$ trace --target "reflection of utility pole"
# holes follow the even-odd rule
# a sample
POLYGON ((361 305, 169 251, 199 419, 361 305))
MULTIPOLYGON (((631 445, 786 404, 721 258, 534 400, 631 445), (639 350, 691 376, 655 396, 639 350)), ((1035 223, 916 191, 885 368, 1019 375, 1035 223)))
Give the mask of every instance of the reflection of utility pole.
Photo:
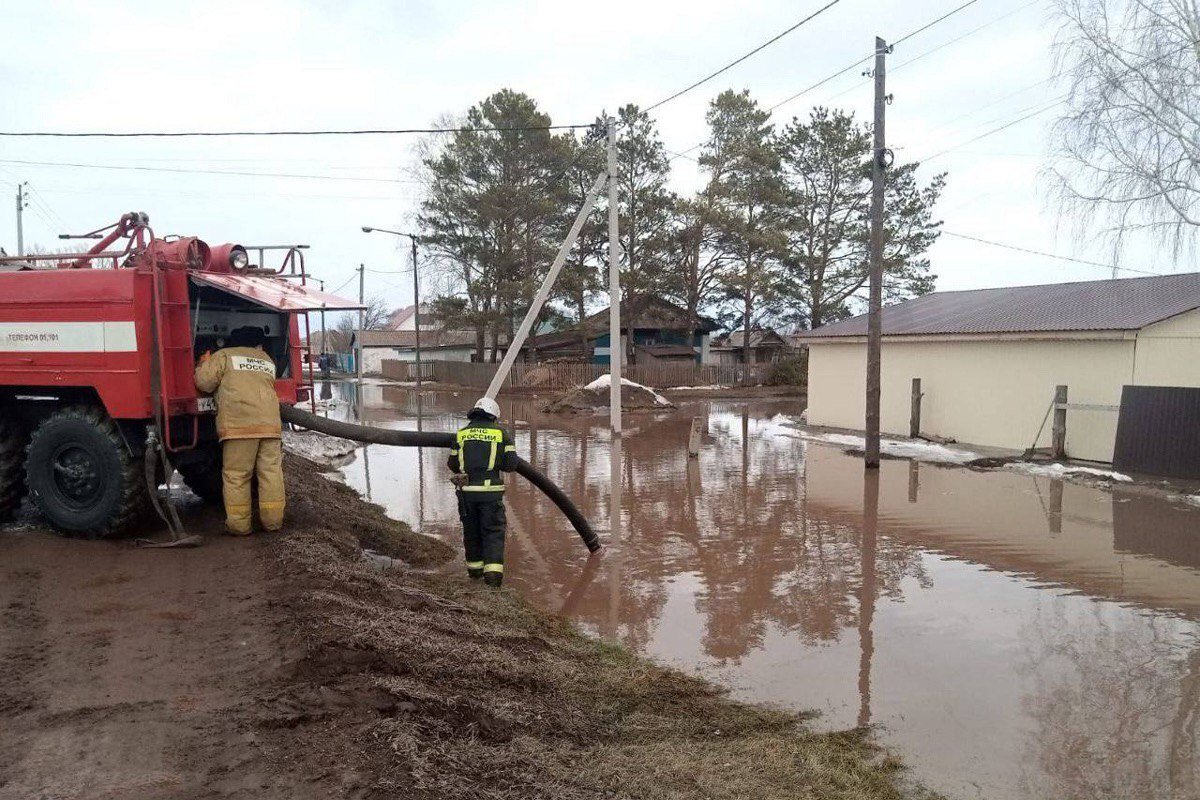
POLYGON ((863 516, 860 551, 861 563, 860 570, 861 574, 859 598, 859 627, 860 658, 858 684, 860 699, 860 708, 857 723, 860 728, 870 724, 871 667, 874 648, 872 626, 877 594, 876 555, 879 494, 879 470, 866 470, 864 475, 863 516))
POLYGON ((607 633, 610 640, 616 642, 619 634, 620 608, 620 596, 622 577, 621 561, 622 539, 621 509, 622 505, 622 439, 619 432, 613 432, 610 439, 610 532, 606 548, 609 552, 606 557, 609 569, 609 600, 607 633))
POLYGON ((28 198, 27 191, 28 181, 17 184, 16 205, 17 254, 18 255, 24 255, 23 230, 23 212, 28 206, 28 198))

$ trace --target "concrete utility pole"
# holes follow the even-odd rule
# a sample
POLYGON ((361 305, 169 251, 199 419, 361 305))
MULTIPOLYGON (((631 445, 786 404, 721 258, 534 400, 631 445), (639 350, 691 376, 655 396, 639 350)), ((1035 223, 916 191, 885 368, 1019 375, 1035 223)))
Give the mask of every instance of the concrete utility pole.
POLYGON ((359 393, 361 398, 363 371, 362 358, 363 346, 362 339, 364 332, 366 318, 365 299, 365 265, 360 263, 359 270, 359 302, 360 303, 358 333, 355 339, 356 343, 355 362, 359 393))
MULTIPOLYGON (((321 345, 321 355, 327 355, 327 336, 325 303, 322 303, 320 314, 321 326, 321 334, 322 338, 321 345)), ((319 279, 320 290, 324 294, 325 286, 325 281, 319 279)))
POLYGON ((414 234, 366 226, 362 226, 363 233, 379 232, 409 238, 411 244, 414 302, 415 360, 417 392, 421 390, 421 358, 420 329, 420 302, 418 264, 418 246, 420 237, 414 234))
POLYGON ((607 179, 606 174, 602 173, 596 179, 586 195, 584 203, 577 215, 572 227, 563 241, 558 252, 531 305, 515 333, 485 393, 486 397, 495 399, 507 378, 512 367, 532 328, 533 324, 549 296, 551 290, 569 254, 607 179))
POLYGON ((875 96, 874 111, 874 142, 872 172, 872 197, 871 208, 868 328, 867 348, 865 426, 866 437, 864 462, 867 469, 878 469, 880 462, 881 331, 881 318, 886 157, 885 120, 886 95, 885 82, 885 64, 887 45, 881 37, 876 37, 874 77, 875 96))
POLYGON ((419 397, 422 382, 421 365, 421 345, 420 336, 421 332, 419 283, 418 270, 418 237, 409 234, 411 246, 414 300, 414 329, 416 380, 416 389, 419 397))
POLYGON ((609 244, 610 343, 610 427, 615 436, 621 435, 622 429, 621 406, 621 384, 623 351, 621 337, 619 265, 620 261, 620 246, 618 224, 618 172, 616 142, 616 118, 608 118, 607 123, 608 212, 609 244))
POLYGON ((17 241, 17 255, 24 255, 23 230, 23 210, 28 207, 27 190, 28 182, 18 183, 16 198, 16 219, 17 241))

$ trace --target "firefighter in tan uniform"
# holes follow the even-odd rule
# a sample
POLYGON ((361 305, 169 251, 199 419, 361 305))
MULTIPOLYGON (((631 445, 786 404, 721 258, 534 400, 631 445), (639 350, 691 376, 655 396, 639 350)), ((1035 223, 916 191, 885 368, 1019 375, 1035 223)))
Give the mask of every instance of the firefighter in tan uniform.
POLYGON ((257 474, 259 516, 264 529, 274 531, 283 527, 285 494, 282 466, 280 411, 275 386, 276 366, 264 349, 266 338, 260 327, 241 327, 231 333, 230 346, 203 357, 195 372, 195 384, 201 391, 215 394, 217 409, 216 425, 223 456, 222 480, 227 531, 236 535, 249 535, 252 530, 251 499, 251 479, 257 474))

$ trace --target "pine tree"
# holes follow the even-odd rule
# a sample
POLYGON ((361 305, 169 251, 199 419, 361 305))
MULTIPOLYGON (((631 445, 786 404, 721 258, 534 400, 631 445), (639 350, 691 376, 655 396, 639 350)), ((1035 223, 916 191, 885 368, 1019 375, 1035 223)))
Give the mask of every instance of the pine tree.
POLYGON ((455 282, 462 288, 467 299, 460 317, 449 321, 475 329, 478 355, 482 360, 487 333, 494 344, 506 335, 510 341, 518 319, 524 314, 555 253, 562 226, 562 210, 568 189, 565 172, 570 145, 568 136, 558 136, 546 129, 552 121, 529 96, 505 89, 468 110, 463 130, 454 133, 423 161, 428 184, 419 219, 424 238, 441 262, 449 265, 455 282))
POLYGON ((739 303, 742 318, 744 361, 753 365, 754 356, 749 337, 761 318, 772 311, 778 298, 779 273, 778 258, 784 244, 781 222, 785 192, 781 178, 778 146, 767 111, 760 109, 747 91, 737 92, 728 89, 712 101, 706 118, 711 136, 699 161, 708 174, 713 219, 718 231, 718 246, 728 258, 719 278, 727 296, 739 303))
MULTIPOLYGON (((642 301, 653 295, 663 293, 668 277, 672 247, 674 196, 667 188, 670 164, 653 120, 633 103, 619 109, 617 149, 618 173, 619 235, 622 248, 620 271, 623 300, 633 300, 631 307, 623 309, 623 319, 631 321, 642 311, 642 301)), ((627 354, 637 358, 630 329, 627 354)))
MULTIPOLYGON (((785 128, 779 139, 786 193, 784 224, 788 243, 782 260, 784 280, 782 291, 790 299, 791 320, 805 327, 815 327, 850 315, 849 301, 867 282, 872 143, 871 131, 843 111, 815 108, 806 123, 796 119, 785 128)), ((916 163, 893 165, 887 172, 885 214, 884 283, 885 303, 930 292, 935 280, 923 255, 937 238, 939 223, 932 220, 932 210, 945 184, 945 174, 937 175, 924 187, 918 185, 915 175, 916 163)))

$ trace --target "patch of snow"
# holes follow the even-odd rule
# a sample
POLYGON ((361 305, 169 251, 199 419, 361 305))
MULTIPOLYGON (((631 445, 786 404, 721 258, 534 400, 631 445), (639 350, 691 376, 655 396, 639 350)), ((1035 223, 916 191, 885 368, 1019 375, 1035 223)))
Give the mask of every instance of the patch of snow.
MULTIPOLYGON (((652 395, 656 404, 661 405, 673 405, 664 397, 651 388, 637 383, 625 378, 621 378, 621 385, 645 390, 652 395)), ((589 390, 608 390, 611 386, 611 374, 605 374, 585 386, 584 389, 589 390)))
MULTIPOLYGON (((915 440, 897 440, 883 438, 880 443, 881 453, 890 456, 913 459, 920 461, 939 463, 962 464, 978 458, 978 454, 970 451, 950 448, 939 444, 915 440)), ((859 450, 865 449, 865 438, 851 434, 821 433, 801 431, 803 438, 859 450)))
POLYGON ((1113 471, 1080 466, 1065 465, 1060 463, 1038 464, 1027 462, 1015 462, 1005 465, 1005 468, 1029 473, 1037 476, 1062 479, 1073 476, 1088 476, 1116 482, 1128 483, 1132 482, 1132 478, 1127 475, 1113 471))
POLYGON ((727 388, 726 386, 713 384, 714 385, 690 386, 683 386, 669 387, 665 390, 674 391, 706 391, 721 390, 727 388))
POLYGON ((344 400, 337 398, 329 398, 327 399, 317 399, 312 405, 318 410, 328 410, 336 407, 345 404, 344 400))
POLYGON ((360 443, 311 431, 283 431, 282 438, 284 449, 319 463, 331 463, 348 457, 358 448, 362 446, 360 443))

